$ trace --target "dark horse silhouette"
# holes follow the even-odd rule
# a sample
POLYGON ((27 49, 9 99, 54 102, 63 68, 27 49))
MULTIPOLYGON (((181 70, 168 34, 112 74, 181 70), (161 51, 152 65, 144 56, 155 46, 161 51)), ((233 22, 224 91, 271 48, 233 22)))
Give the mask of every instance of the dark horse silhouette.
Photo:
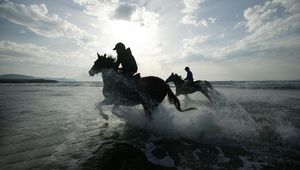
POLYGON ((104 114, 101 105, 114 105, 112 111, 114 114, 114 109, 121 105, 126 106, 132 106, 140 104, 143 106, 145 113, 146 117, 150 119, 152 118, 152 112, 164 99, 168 95, 169 103, 174 104, 177 110, 182 112, 193 109, 193 108, 182 110, 178 99, 171 90, 166 82, 160 78, 152 76, 144 77, 140 78, 136 76, 132 78, 125 77, 121 75, 118 71, 114 69, 115 59, 110 56, 107 57, 105 53, 102 57, 97 52, 98 58, 94 63, 92 67, 89 72, 90 76, 94 76, 95 74, 102 73, 103 83, 103 94, 105 99, 99 103, 99 107, 100 113, 105 119, 108 119, 108 116, 104 114))
POLYGON ((174 82, 174 83, 176 87, 176 96, 183 95, 181 94, 185 95, 193 93, 199 91, 204 95, 205 95, 210 102, 214 102, 209 94, 210 92, 214 92, 214 94, 218 94, 218 92, 214 90, 211 84, 207 81, 201 81, 199 80, 192 83, 190 83, 186 85, 184 84, 184 80, 179 75, 172 73, 166 80, 167 84, 169 82, 174 82))

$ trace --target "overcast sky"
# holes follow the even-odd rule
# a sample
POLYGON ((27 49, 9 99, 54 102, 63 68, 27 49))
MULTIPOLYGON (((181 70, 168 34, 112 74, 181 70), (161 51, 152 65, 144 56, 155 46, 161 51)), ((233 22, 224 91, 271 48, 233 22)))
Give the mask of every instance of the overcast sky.
POLYGON ((165 79, 173 72, 185 76, 184 66, 189 66, 194 74, 194 79, 209 80, 287 80, 300 79, 300 0, 249 0, 245 1, 237 0, 110 0, 44 0, 40 1, 32 0, 2 1, 0 3, 0 74, 15 73, 37 76, 60 77, 74 78, 78 80, 89 80, 88 72, 97 56, 97 51, 101 54, 107 53, 116 56, 116 52, 112 50, 117 42, 123 42, 126 46, 131 48, 139 67, 139 71, 143 76, 154 75, 165 79))

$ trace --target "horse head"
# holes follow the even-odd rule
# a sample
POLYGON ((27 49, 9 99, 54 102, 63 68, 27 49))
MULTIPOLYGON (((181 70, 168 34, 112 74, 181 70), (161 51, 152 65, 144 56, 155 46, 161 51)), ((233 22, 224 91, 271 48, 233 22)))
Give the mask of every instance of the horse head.
POLYGON ((181 77, 180 75, 179 77, 179 75, 175 73, 176 74, 172 73, 166 80, 167 84, 169 82, 175 82, 173 83, 178 82, 182 82, 183 81, 181 77))
POLYGON ((167 83, 172 82, 174 79, 174 73, 172 72, 170 76, 165 80, 167 83))
POLYGON ((98 58, 97 59, 94 63, 94 64, 90 70, 89 69, 89 74, 90 76, 94 76, 94 75, 99 73, 103 71, 103 69, 106 69, 113 68, 115 60, 115 59, 110 56, 105 55, 107 54, 102 55, 102 56, 97 53, 98 58))

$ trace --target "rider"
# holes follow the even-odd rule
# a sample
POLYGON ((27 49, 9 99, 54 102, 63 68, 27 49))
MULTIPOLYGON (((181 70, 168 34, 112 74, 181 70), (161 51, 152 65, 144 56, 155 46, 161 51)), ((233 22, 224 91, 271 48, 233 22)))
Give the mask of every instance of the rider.
POLYGON ((190 70, 190 68, 186 66, 185 69, 185 70, 187 73, 187 75, 185 79, 184 80, 184 86, 187 86, 192 84, 193 82, 193 74, 190 70))
POLYGON ((115 69, 119 69, 120 72, 120 73, 126 77, 132 77, 137 71, 137 65, 133 55, 132 54, 130 48, 128 48, 126 49, 124 44, 120 42, 116 44, 113 50, 116 50, 117 54, 117 60, 115 65, 115 69), (120 70, 119 67, 120 63, 122 66, 120 70))

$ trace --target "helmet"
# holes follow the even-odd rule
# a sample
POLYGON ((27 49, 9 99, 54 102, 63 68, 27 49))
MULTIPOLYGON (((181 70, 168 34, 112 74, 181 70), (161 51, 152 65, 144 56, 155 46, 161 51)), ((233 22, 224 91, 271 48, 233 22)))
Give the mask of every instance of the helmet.
POLYGON ((186 71, 190 70, 189 67, 186 66, 185 69, 186 71))
POLYGON ((120 42, 116 44, 113 50, 119 50, 120 49, 125 50, 125 45, 122 43, 120 42))

